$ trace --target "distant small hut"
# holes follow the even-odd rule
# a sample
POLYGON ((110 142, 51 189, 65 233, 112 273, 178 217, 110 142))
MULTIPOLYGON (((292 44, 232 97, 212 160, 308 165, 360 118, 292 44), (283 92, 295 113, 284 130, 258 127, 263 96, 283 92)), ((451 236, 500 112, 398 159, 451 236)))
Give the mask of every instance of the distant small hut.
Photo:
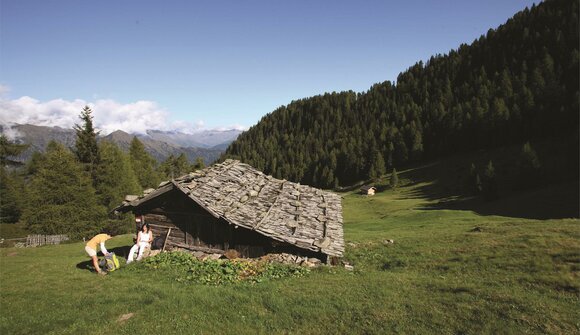
POLYGON ((324 262, 333 263, 343 255, 344 249, 341 197, 331 192, 271 177, 248 165, 235 160, 227 160, 223 162, 160 184, 156 190, 149 190, 141 197, 128 196, 123 204, 115 209, 121 212, 132 212, 149 224, 155 236, 163 236, 166 248, 173 249, 178 248, 207 253, 224 253, 233 249, 243 257, 257 257, 270 253, 285 253, 318 258, 324 262))
POLYGON ((373 186, 364 186, 360 188, 360 190, 361 194, 366 195, 374 195, 376 191, 376 188, 373 186))

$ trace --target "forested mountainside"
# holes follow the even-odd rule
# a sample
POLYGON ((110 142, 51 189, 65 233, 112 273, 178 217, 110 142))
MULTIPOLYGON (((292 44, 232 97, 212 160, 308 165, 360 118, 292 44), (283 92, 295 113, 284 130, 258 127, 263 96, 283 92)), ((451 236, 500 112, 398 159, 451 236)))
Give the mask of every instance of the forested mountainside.
POLYGON ((550 0, 517 13, 502 26, 490 30, 470 45, 463 44, 446 55, 432 56, 427 63, 419 62, 398 75, 396 84, 388 81, 374 85, 365 93, 345 92, 329 93, 292 102, 263 117, 260 122, 238 137, 222 157, 235 157, 277 177, 321 187, 348 185, 360 180, 377 177, 393 167, 399 167, 421 160, 464 151, 486 148, 560 135, 570 135, 570 145, 577 147, 579 100, 579 42, 578 0, 550 0))

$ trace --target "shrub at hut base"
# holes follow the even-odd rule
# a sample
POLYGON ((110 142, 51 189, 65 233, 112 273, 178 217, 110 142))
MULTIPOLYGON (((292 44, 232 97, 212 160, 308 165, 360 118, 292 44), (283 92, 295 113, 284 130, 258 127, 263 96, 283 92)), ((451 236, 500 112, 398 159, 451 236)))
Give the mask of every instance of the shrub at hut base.
POLYGON ((245 259, 223 260, 212 260, 208 259, 204 260, 199 260, 187 253, 183 252, 166 252, 146 259, 141 263, 145 268, 162 271, 166 270, 175 274, 177 282, 190 282, 211 285, 217 285, 239 283, 255 283, 271 279, 276 279, 288 277, 301 277, 311 272, 308 268, 292 265, 288 265, 268 262, 264 260, 245 259))

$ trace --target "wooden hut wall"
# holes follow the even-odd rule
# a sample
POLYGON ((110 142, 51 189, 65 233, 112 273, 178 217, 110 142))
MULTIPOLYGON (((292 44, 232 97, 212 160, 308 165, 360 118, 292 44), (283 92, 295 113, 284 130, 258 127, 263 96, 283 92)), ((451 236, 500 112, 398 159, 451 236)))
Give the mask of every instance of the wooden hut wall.
POLYGON ((170 227, 171 231, 167 241, 167 247, 178 247, 202 250, 226 251, 230 249, 236 249, 242 257, 258 257, 270 252, 287 252, 312 257, 317 257, 325 261, 326 255, 303 249, 284 242, 279 242, 254 231, 232 225, 226 221, 215 218, 183 193, 178 191, 171 191, 147 203, 147 207, 138 208, 137 214, 144 214, 145 222, 149 224, 155 237, 159 236, 166 237, 170 227))

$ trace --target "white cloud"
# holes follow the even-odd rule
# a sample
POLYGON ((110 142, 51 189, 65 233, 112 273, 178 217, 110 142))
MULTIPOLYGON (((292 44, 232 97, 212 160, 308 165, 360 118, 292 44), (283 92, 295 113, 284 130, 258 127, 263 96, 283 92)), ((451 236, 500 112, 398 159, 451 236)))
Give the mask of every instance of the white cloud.
POLYGON ((168 130, 168 125, 167 120, 168 116, 167 112, 158 106, 155 102, 149 101, 138 101, 134 103, 122 104, 112 100, 98 100, 94 103, 90 103, 89 105, 93 111, 95 126, 102 131, 104 135, 119 129, 129 133, 144 133, 149 129, 153 129, 168 130))
POLYGON ((69 128, 78 120, 78 115, 86 103, 84 100, 67 101, 60 99, 52 100, 44 103, 27 96, 12 100, 0 100, 0 124, 7 124, 18 123, 22 124, 26 123, 44 126, 57 126, 69 128))
POLYGON ((13 141, 18 139, 22 137, 22 135, 17 129, 8 127, 6 127, 2 129, 2 135, 6 136, 9 140, 13 141))
POLYGON ((232 125, 224 127, 219 127, 212 130, 221 131, 236 130, 240 131, 244 131, 248 130, 248 127, 241 125, 237 124, 233 124, 235 125, 232 125))
MULTIPOLYGON (((83 108, 88 105, 93 110, 94 126, 101 131, 101 135, 106 135, 117 130, 122 130, 129 133, 136 133, 145 134, 147 130, 175 131, 190 134, 205 130, 214 130, 218 131, 231 130, 246 131, 247 127, 239 125, 207 129, 204 122, 200 120, 194 123, 183 121, 170 121, 169 113, 155 102, 143 100, 132 103, 123 104, 110 99, 97 99, 91 102, 80 99, 71 100, 55 99, 43 102, 28 96, 24 96, 17 99, 8 99, 8 93, 11 89, 7 86, 0 84, 0 125, 29 124, 44 126, 57 126, 63 128, 71 128, 76 124, 80 123, 79 115, 83 108)), ((17 137, 16 133, 10 135, 17 137)))
MULTIPOLYGON (((171 123, 171 130, 172 130, 188 134, 191 134, 201 130, 204 129, 205 123, 202 121, 198 121, 194 124, 184 121, 176 121, 171 123)), ((158 128, 153 128, 156 129, 158 128)))
POLYGON ((7 125, 16 124, 31 124, 43 126, 58 126, 64 128, 72 128, 75 124, 80 123, 79 115, 86 104, 92 109, 95 127, 105 135, 117 130, 122 130, 129 133, 144 133, 150 129, 169 131, 173 130, 190 133, 203 129, 204 125, 203 121, 199 121, 194 124, 183 121, 169 122, 169 113, 152 101, 139 101, 132 103, 124 104, 108 99, 99 99, 93 102, 77 99, 73 101, 58 99, 43 102, 27 96, 11 100, 2 97, 2 93, 8 91, 8 87, 0 85, 0 124, 7 125))

